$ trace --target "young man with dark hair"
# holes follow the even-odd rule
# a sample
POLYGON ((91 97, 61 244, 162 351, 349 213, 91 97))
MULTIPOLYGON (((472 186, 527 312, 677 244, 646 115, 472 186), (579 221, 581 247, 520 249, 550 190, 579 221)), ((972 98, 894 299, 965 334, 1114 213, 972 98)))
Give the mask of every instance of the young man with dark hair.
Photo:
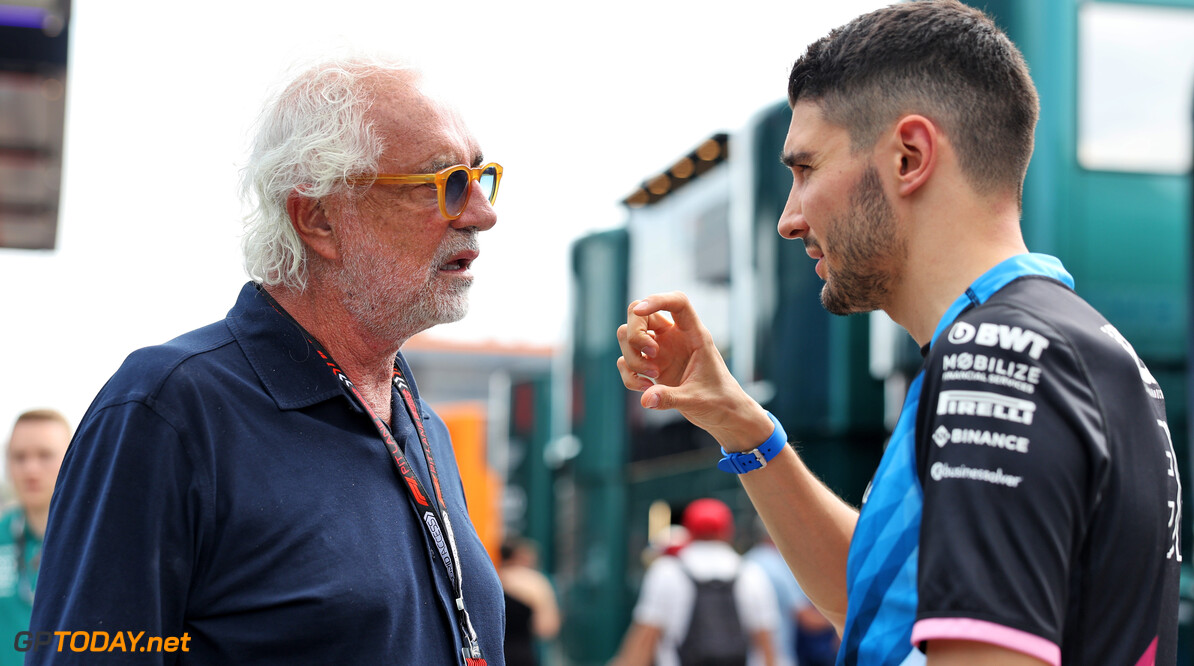
POLYGON ((810 46, 792 70, 788 88, 793 114, 781 159, 793 174, 793 187, 777 228, 784 238, 801 238, 823 281, 822 305, 838 315, 882 309, 922 346, 924 364, 910 385, 901 415, 859 512, 822 485, 789 446, 782 426, 738 386, 683 293, 656 294, 630 304, 627 325, 619 328, 621 378, 648 409, 675 409, 714 436, 727 453, 720 467, 736 472, 806 594, 843 635, 838 664, 903 664, 926 652, 928 664, 1172 664, 1176 658, 1181 490, 1160 387, 1125 339, 1073 291, 1073 281, 1057 258, 1028 252, 1019 227, 1021 194, 1039 104, 1019 51, 983 13, 953 0, 931 0, 890 6, 860 17, 810 46))

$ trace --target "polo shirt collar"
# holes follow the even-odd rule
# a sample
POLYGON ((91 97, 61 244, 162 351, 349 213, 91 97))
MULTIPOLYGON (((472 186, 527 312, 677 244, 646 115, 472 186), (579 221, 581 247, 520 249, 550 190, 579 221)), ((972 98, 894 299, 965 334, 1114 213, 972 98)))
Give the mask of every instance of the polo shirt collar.
POLYGON ((309 343, 303 331, 288 317, 277 311, 271 301, 258 284, 250 281, 241 290, 236 303, 229 312, 225 321, 266 390, 281 410, 300 409, 340 396, 345 397, 355 410, 360 410, 339 381, 320 358, 314 346, 309 343))

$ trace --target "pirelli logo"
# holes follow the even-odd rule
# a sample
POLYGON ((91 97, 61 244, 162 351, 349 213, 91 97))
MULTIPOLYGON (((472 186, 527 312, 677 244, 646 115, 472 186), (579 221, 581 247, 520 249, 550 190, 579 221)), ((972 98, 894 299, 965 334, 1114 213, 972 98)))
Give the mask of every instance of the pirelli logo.
POLYGON ((963 415, 985 417, 1027 425, 1031 425, 1036 406, 1034 402, 989 392, 961 390, 940 391, 936 413, 940 415, 963 415))

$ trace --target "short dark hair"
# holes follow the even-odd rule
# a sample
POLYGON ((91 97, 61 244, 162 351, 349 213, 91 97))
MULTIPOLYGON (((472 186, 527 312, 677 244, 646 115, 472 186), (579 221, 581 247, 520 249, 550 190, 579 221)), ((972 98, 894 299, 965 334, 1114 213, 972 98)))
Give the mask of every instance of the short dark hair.
POLYGON ((861 16, 810 45, 793 67, 788 87, 789 104, 807 100, 818 104, 826 120, 849 131, 853 151, 872 148, 881 131, 903 115, 917 112, 936 122, 955 147, 963 173, 977 192, 987 194, 1011 188, 1019 198, 1033 147, 1033 135, 1039 111, 1039 100, 1021 52, 985 13, 954 0, 923 0, 889 6, 861 16))

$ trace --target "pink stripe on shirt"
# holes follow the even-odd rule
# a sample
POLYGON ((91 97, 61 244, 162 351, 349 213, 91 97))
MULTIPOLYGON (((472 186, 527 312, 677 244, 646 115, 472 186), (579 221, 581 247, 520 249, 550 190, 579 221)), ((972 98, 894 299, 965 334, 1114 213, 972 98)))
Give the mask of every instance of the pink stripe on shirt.
POLYGON ((917 621, 914 625, 912 635, 912 644, 917 645, 924 641, 935 640, 968 640, 996 645, 1026 654, 1056 666, 1060 666, 1060 647, 1047 639, 1022 631, 989 622, 965 618, 936 618, 917 621))
POLYGON ((1137 662, 1136 666, 1155 666, 1156 654, 1159 637, 1155 637, 1145 652, 1137 662))

